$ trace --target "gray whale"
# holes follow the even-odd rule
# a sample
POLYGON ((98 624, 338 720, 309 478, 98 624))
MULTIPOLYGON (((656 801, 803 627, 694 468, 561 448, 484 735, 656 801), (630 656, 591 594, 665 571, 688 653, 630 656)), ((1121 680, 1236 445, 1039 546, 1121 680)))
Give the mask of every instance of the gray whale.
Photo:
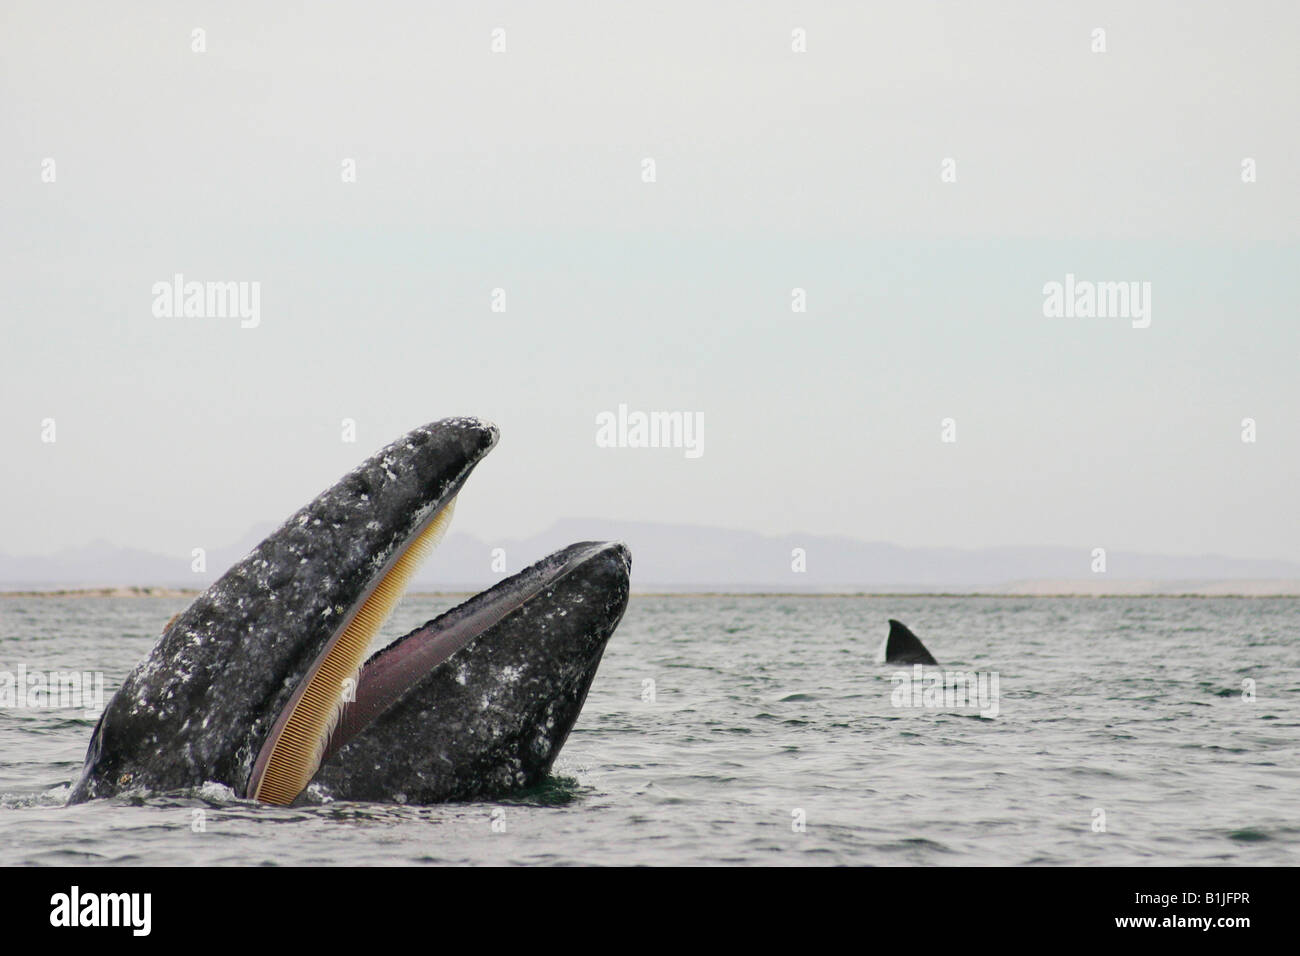
POLYGON ((623 544, 587 542, 561 550, 415 630, 366 661, 369 643, 404 589, 419 557, 446 529, 457 492, 499 437, 494 425, 459 417, 417 428, 372 456, 296 513, 169 623, 149 655, 126 677, 94 728, 82 773, 69 794, 70 803, 132 791, 170 791, 218 782, 239 796, 281 806, 301 801, 308 790, 341 799, 423 803, 497 794, 544 780, 577 717, 604 650, 626 607, 631 557, 623 544))

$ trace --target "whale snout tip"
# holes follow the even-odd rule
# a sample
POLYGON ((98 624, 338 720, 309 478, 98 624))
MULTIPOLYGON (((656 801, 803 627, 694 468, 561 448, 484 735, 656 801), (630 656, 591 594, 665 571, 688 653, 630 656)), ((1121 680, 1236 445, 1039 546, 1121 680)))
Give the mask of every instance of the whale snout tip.
POLYGON ((452 433, 470 456, 480 457, 498 444, 500 433, 498 427, 488 420, 472 416, 462 416, 437 420, 426 424, 420 431, 431 437, 441 434, 452 433))
POLYGON ((593 541, 574 547, 586 549, 582 558, 583 562, 605 561, 625 578, 629 577, 632 561, 630 549, 626 543, 621 541, 593 541))
POLYGON ((482 440, 489 446, 493 446, 498 442, 500 435, 499 428, 492 422, 484 419, 474 418, 468 419, 482 436, 482 440))
POLYGON ((631 561, 631 552, 626 542, 620 540, 607 543, 607 548, 618 560, 622 562, 626 569, 630 571, 631 561))

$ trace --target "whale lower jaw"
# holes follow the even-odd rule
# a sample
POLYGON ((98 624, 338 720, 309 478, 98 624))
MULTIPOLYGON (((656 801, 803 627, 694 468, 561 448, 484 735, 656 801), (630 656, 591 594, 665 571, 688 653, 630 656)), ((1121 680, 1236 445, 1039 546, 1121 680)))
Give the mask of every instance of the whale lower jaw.
POLYGON ((578 715, 604 649, 626 608, 631 555, 622 543, 584 542, 564 548, 435 618, 383 648, 362 665, 333 660, 348 643, 368 642, 410 579, 403 560, 432 546, 427 536, 442 536, 454 499, 424 522, 350 613, 275 722, 250 775, 247 794, 259 802, 286 805, 302 802, 310 784, 315 799, 362 800, 372 802, 430 803, 494 795, 544 780, 578 715), (315 736, 295 736, 295 722, 314 689, 320 689, 315 736), (321 681, 328 674, 350 674, 351 686, 321 681), (369 614, 366 608, 377 595, 387 605, 369 614), (361 620, 366 621, 360 635, 349 638, 349 632, 361 620))
POLYGON ((355 700, 347 705, 306 798, 426 803, 487 797, 540 783, 547 775, 581 710, 606 645, 627 605, 630 555, 622 543, 586 542, 569 546, 421 626, 375 655, 360 673, 355 700))

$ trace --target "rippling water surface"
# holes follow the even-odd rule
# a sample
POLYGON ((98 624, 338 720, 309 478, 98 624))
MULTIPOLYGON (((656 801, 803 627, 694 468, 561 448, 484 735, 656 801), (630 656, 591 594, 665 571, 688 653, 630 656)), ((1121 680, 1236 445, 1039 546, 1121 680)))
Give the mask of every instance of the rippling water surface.
MULTIPOLYGON (((77 776, 94 721, 79 711, 0 709, 0 837, 5 863, 298 864, 464 863, 749 864, 1298 864, 1300 856, 1300 599, 1186 599, 634 597, 548 786, 508 801, 423 807, 336 803, 299 809, 267 808, 235 799, 222 787, 63 806, 68 784, 77 776), (906 621, 946 668, 998 674, 998 716, 986 718, 974 710, 895 707, 893 668, 874 661, 889 616, 906 621), (1254 702, 1242 698, 1246 681, 1254 681, 1254 702)), ((187 602, 168 599, 0 598, 0 670, 104 670, 107 695, 151 647, 164 622, 187 602)), ((445 598, 411 597, 385 631, 393 637, 456 602, 445 598)))

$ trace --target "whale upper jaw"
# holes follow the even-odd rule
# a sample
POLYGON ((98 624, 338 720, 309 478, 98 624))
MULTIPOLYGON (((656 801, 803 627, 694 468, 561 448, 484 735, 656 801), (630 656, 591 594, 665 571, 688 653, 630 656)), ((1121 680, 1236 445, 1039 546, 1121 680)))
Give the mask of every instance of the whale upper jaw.
MULTIPOLYGON (((217 581, 169 624, 153 650, 127 677, 105 709, 91 739, 83 772, 69 794, 71 803, 130 790, 175 791, 214 781, 230 787, 237 795, 272 803, 291 803, 314 776, 329 749, 335 726, 354 737, 366 728, 346 702, 356 686, 360 703, 374 705, 368 684, 355 684, 368 644, 409 577, 417 553, 443 530, 461 485, 498 439, 496 427, 473 418, 446 419, 414 430, 372 456, 298 512, 217 581)), ((509 621, 544 611, 552 600, 545 586, 535 592, 494 588, 494 616, 479 616, 463 629, 461 647, 487 645, 473 639, 509 621)), ((557 627, 614 629, 626 600, 626 561, 622 584, 597 571, 609 563, 585 561, 556 578, 590 576, 615 597, 601 626, 581 616, 556 615, 557 627)), ((435 665, 416 655, 398 671, 401 689, 390 704, 420 682, 410 663, 435 665)), ((558 658, 552 667, 563 672, 574 662, 558 658)), ((398 644, 417 646, 411 635, 398 644)))

